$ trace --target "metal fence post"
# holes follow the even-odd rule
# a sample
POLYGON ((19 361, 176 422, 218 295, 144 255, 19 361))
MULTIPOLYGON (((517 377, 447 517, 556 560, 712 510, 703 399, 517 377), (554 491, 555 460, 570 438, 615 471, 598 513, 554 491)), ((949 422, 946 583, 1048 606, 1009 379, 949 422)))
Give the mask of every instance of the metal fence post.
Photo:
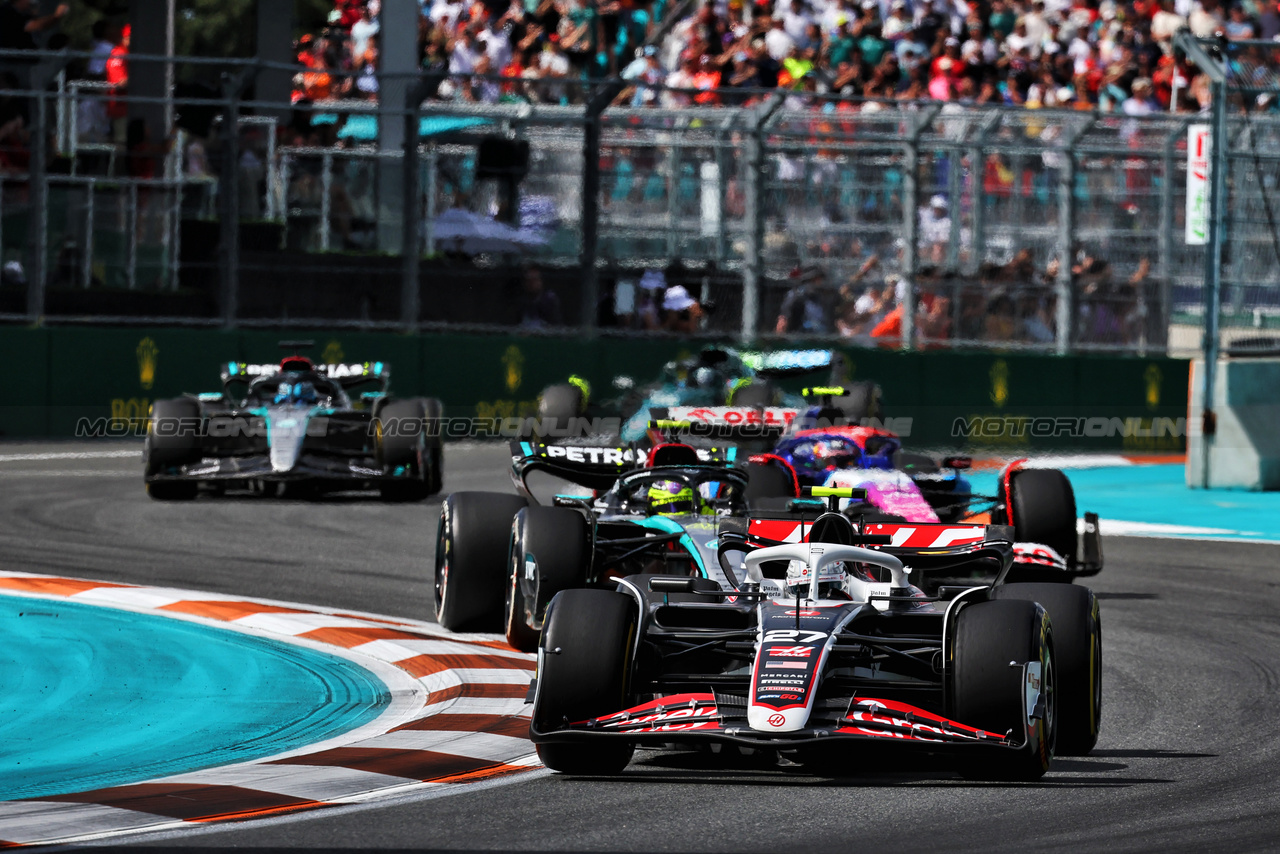
POLYGON ((86 197, 84 213, 84 237, 82 242, 81 267, 82 288, 89 289, 92 279, 92 260, 94 249, 94 236, 93 231, 95 216, 95 199, 96 181, 91 178, 86 184, 86 197))
POLYGON ((402 210, 402 247, 403 259, 401 289, 401 322, 407 333, 416 330, 421 310, 419 271, 422 252, 421 206, 421 186, 419 144, 421 117, 421 104, 442 79, 442 75, 435 73, 419 76, 412 85, 407 86, 403 108, 403 178, 405 185, 405 195, 402 210))
POLYGON ((127 286, 129 290, 135 290, 137 286, 137 257, 138 227, 138 188, 136 183, 131 183, 129 187, 127 201, 126 227, 128 231, 126 243, 127 250, 126 263, 126 272, 127 286))
POLYGON ((1055 297, 1056 301, 1055 320, 1056 332, 1055 349, 1060 355, 1069 352, 1073 335, 1074 306, 1073 298, 1072 252, 1075 230, 1075 196, 1074 189, 1076 170, 1075 152, 1070 148, 1063 150, 1058 185, 1058 234, 1057 238, 1059 262, 1055 283, 1055 297))
MULTIPOLYGON (((901 348, 906 351, 912 349, 915 330, 915 306, 916 300, 915 279, 918 264, 919 150, 921 136, 941 111, 941 104, 916 118, 915 125, 904 146, 903 214, 903 254, 901 266, 901 279, 903 286, 903 294, 901 302, 901 348)), ((959 216, 953 207, 951 217, 959 216)))
MULTIPOLYGON (((322 156, 321 197, 320 250, 327 253, 330 249, 331 231, 330 222, 332 203, 331 199, 333 171, 333 155, 331 151, 326 150, 322 156)), ((408 175, 405 184, 409 185, 408 175)))
POLYGON ((246 69, 226 77, 224 91, 226 102, 223 124, 224 138, 223 158, 219 184, 219 205, 221 209, 220 240, 220 252, 222 267, 220 286, 220 318, 224 327, 234 328, 238 310, 239 237, 239 102, 253 75, 253 69, 246 69))
POLYGON ((27 314, 29 322, 36 324, 41 322, 45 309, 48 243, 48 197, 47 132, 45 87, 40 80, 36 97, 36 111, 29 169, 35 225, 33 246, 27 294, 27 314))
POLYGON ((782 96, 775 94, 758 107, 745 113, 748 124, 744 150, 746 159, 743 166, 744 196, 746 219, 746 248, 743 266, 743 298, 740 337, 744 344, 756 339, 759 320, 761 284, 763 278, 764 204, 765 141, 763 132, 764 126, 782 104, 782 96))
POLYGON ((625 86, 624 81, 615 78, 602 82, 587 103, 584 110, 583 176, 582 203, 582 238, 579 261, 582 272, 581 326, 587 329, 596 328, 599 298, 599 285, 596 267, 599 238, 601 115, 625 86))
POLYGON ((948 199, 951 225, 946 260, 946 268, 951 271, 958 271, 959 267, 962 231, 962 213, 963 175, 962 163, 963 149, 957 148, 947 150, 948 170, 948 199))
POLYGON ((1157 273, 1159 280, 1159 308, 1161 327, 1167 331, 1171 321, 1172 283, 1174 235, 1174 179, 1176 171, 1174 153, 1178 142, 1186 133, 1191 120, 1184 120, 1167 136, 1162 148, 1162 178, 1159 217, 1157 273))

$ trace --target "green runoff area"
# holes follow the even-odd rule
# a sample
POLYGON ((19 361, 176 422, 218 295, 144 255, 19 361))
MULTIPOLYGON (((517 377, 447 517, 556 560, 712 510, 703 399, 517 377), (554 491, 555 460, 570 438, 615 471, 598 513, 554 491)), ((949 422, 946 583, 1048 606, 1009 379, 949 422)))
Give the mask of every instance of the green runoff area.
MULTIPOLYGON (((619 396, 612 379, 624 374, 640 385, 656 380, 667 361, 693 355, 713 340, 595 336, 569 337, 544 335, 364 332, 345 330, 220 330, 173 327, 14 327, 0 327, 0 358, 7 367, 8 395, 0 410, 0 438, 72 438, 88 424, 143 425, 153 400, 220 389, 220 368, 228 362, 267 363, 281 359, 280 340, 311 339, 316 343, 306 354, 321 363, 384 362, 390 366, 393 394, 438 397, 450 418, 506 419, 534 415, 540 389, 576 374, 589 381, 595 402, 619 396)), ((883 388, 883 416, 911 447, 983 448, 1016 453, 1022 448, 1143 453, 1184 452, 1189 362, 1160 356, 1046 355, 992 351, 902 351, 842 347, 847 362, 845 380, 876 380, 883 388)), ((825 370, 783 382, 790 391, 828 382, 825 370)), ((764 342, 758 349, 795 349, 795 345, 764 342)))

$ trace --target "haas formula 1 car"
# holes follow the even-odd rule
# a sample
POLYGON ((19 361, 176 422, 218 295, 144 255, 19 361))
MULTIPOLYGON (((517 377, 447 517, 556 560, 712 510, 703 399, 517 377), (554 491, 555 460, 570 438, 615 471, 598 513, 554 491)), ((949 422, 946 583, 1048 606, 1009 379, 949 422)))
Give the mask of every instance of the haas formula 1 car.
POLYGON ((146 486, 150 497, 160 500, 193 499, 201 487, 219 493, 236 486, 260 493, 377 489, 388 500, 421 500, 441 490, 442 456, 438 426, 443 409, 437 399, 393 399, 388 394, 390 371, 385 362, 317 365, 295 352, 312 342, 280 342, 296 353, 275 364, 259 365, 229 362, 222 369, 222 391, 157 401, 153 406, 144 453, 146 486))
MULTIPOLYGON (((538 653, 530 734, 544 765, 567 774, 613 774, 625 768, 637 747, 720 745, 768 751, 834 774, 856 770, 859 760, 888 751, 918 751, 972 778, 1026 780, 1042 776, 1056 754, 1085 755, 1097 741, 1101 710, 1101 631, 1097 599, 1088 588, 1069 583, 1074 573, 1060 564, 1050 568, 1016 556, 1008 526, 881 523, 856 525, 837 511, 806 516, 802 498, 785 514, 751 519, 744 535, 721 531, 715 551, 727 584, 714 590, 693 574, 635 575, 592 588, 563 590, 549 603, 538 653), (779 595, 764 588, 771 579, 783 587, 779 595)), ((835 501, 857 497, 850 489, 816 488, 811 493, 835 501)))

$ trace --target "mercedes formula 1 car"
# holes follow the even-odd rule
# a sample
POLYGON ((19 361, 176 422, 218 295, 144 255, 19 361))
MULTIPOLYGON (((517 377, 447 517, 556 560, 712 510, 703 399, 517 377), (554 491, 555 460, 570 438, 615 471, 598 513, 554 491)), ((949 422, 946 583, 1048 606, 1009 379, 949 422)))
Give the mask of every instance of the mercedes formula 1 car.
POLYGON ((468 492, 452 494, 443 502, 436 545, 435 602, 437 621, 450 631, 502 627, 511 646, 528 651, 535 649, 548 603, 557 592, 635 573, 689 571, 709 591, 729 584, 715 559, 718 538, 723 531, 746 532, 748 474, 735 466, 735 449, 695 448, 674 442, 653 448, 568 446, 514 441, 512 473, 518 494, 468 492), (547 503, 538 503, 539 477, 571 485, 575 492, 554 494, 547 503))
MULTIPOLYGON (((829 774, 854 773, 868 757, 914 750, 975 779, 1036 779, 1048 769, 1054 755, 1088 754, 1096 742, 1101 720, 1101 628, 1097 599, 1061 561, 1040 564, 1016 553, 1010 527, 880 523, 857 525, 832 510, 806 518, 801 498, 788 514, 751 519, 744 534, 721 531, 716 548, 719 571, 727 581, 714 589, 692 574, 640 575, 558 593, 547 608, 533 687, 532 739, 544 764, 561 773, 600 775, 621 772, 637 748, 718 746, 771 752, 829 774), (782 585, 781 594, 766 587, 770 580, 782 585)), ((855 498, 851 490, 813 488, 814 496, 855 498)))
MULTIPOLYGON (((710 347, 691 357, 667 363, 659 380, 639 387, 631 376, 617 376, 612 384, 621 394, 613 399, 594 400, 588 383, 576 375, 567 383, 549 386, 539 395, 539 421, 544 426, 568 425, 579 419, 588 422, 596 418, 617 417, 622 420, 620 437, 623 442, 644 441, 648 435, 656 409, 729 406, 775 410, 779 408, 804 408, 804 398, 784 391, 776 384, 779 379, 823 372, 837 378, 844 373, 843 356, 831 350, 794 350, 763 352, 741 352, 730 348, 710 347)), ((857 382, 837 401, 846 417, 856 420, 877 415, 878 408, 878 386, 857 382)))
POLYGON ((280 342, 295 352, 276 365, 229 362, 222 367, 222 390, 154 402, 144 449, 146 489, 157 500, 192 500, 201 489, 219 493, 235 486, 258 493, 310 494, 325 491, 377 489, 387 500, 421 500, 441 490, 442 456, 438 425, 442 414, 441 402, 433 399, 396 399, 389 397, 390 371, 385 362, 317 365, 296 351, 312 342, 280 342))

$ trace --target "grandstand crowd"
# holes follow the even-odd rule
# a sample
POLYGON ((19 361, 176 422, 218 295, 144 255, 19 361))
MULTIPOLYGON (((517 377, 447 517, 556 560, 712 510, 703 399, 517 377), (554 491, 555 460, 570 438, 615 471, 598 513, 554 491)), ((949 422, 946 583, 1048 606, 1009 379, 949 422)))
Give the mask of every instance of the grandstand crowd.
MULTIPOLYGON (((420 5, 419 41, 421 68, 447 75, 435 93, 438 98, 479 102, 524 101, 571 103, 584 97, 580 82, 621 75, 629 84, 620 102, 667 107, 743 103, 769 89, 873 99, 859 108, 875 110, 887 99, 1066 108, 1143 115, 1159 111, 1195 111, 1208 106, 1207 82, 1173 47, 1173 35, 1184 26, 1200 37, 1221 34, 1228 39, 1272 39, 1280 34, 1280 7, 1255 0, 939 0, 430 0, 420 5)), ((299 40, 298 59, 307 69, 296 78, 295 99, 376 98, 380 0, 338 0, 327 29, 299 40)))

